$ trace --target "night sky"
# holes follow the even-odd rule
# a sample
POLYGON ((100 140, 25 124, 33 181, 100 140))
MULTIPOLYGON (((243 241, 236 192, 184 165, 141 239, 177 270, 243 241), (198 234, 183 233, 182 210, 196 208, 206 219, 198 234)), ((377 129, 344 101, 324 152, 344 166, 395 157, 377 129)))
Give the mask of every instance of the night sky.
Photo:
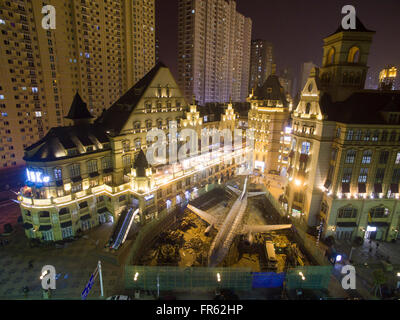
MULTIPOLYGON (((355 1, 341 0, 236 0, 238 11, 253 20, 253 39, 261 38, 273 43, 275 47, 275 57, 278 71, 286 67, 290 68, 296 77, 300 74, 301 62, 312 61, 320 66, 322 58, 322 39, 336 30, 340 24, 343 16, 340 11, 344 5, 350 4, 356 7, 358 17, 368 29, 376 31, 369 58, 370 72, 376 73, 386 65, 393 64, 400 67, 400 0, 361 0, 355 1)), ((174 75, 177 76, 177 24, 178 0, 156 0, 158 37, 160 42, 160 59, 170 67, 174 75)))

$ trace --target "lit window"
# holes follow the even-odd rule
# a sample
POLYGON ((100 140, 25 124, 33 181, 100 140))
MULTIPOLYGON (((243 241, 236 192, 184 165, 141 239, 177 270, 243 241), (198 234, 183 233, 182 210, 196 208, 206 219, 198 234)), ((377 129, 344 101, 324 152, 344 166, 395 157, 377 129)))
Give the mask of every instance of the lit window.
POLYGON ((398 152, 396 158, 396 162, 394 163, 399 164, 400 164, 400 152, 398 152))

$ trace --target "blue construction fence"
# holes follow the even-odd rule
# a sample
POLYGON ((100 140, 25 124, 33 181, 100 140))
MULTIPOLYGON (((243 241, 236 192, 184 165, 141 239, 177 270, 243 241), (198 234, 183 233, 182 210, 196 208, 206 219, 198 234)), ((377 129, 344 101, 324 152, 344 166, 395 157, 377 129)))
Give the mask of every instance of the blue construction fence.
POLYGON ((327 289, 330 281, 333 270, 333 266, 307 266, 290 269, 283 273, 275 273, 271 272, 261 273, 252 272, 248 269, 222 268, 204 268, 200 267, 194 268, 164 267, 132 266, 125 266, 125 283, 126 289, 132 289, 157 290, 157 285, 161 287, 165 290, 181 290, 212 289, 218 286, 228 289, 243 290, 266 288, 280 288, 284 286, 288 289, 327 289))

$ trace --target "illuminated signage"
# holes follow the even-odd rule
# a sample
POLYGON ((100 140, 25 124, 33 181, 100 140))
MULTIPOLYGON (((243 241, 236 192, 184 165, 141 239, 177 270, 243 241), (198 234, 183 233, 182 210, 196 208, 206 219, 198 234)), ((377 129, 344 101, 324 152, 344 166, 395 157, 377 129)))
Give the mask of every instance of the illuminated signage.
POLYGON ((33 183, 47 183, 50 181, 50 177, 48 176, 43 176, 43 173, 39 171, 32 171, 28 169, 26 169, 27 176, 27 180, 33 183))

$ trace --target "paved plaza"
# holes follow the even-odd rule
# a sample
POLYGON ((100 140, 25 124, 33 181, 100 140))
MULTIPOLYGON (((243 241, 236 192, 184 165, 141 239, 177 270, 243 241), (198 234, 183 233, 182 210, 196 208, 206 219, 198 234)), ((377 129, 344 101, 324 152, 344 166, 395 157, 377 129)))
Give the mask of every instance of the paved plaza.
MULTIPOLYGON (((9 245, 0 247, 0 299, 42 299, 42 291, 40 277, 42 267, 46 265, 53 265, 56 269, 57 274, 56 289, 52 294, 52 299, 79 299, 82 292, 103 253, 102 249, 112 230, 112 225, 105 225, 98 227, 82 238, 68 244, 67 248, 56 248, 55 246, 30 248, 28 240, 25 236, 23 227, 14 223, 15 232, 10 236, 1 238, 9 240, 9 245), (30 289, 27 298, 23 292, 25 285, 30 289), (29 261, 33 261, 33 268, 29 268, 29 261)), ((122 267, 107 261, 102 261, 103 276, 105 297, 120 293, 123 288, 122 267)), ((87 299, 99 298, 100 294, 100 288, 99 281, 96 282, 87 299)), ((8 213, 0 210, 0 216, 8 213)))

